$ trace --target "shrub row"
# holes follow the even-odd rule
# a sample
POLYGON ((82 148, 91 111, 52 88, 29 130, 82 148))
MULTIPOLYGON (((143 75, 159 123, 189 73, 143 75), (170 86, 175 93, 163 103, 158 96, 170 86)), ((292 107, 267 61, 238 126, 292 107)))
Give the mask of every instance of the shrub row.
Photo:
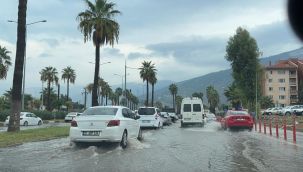
MULTIPOLYGON (((38 116, 39 117, 43 120, 58 119, 64 119, 65 115, 66 117, 67 112, 52 112, 46 111, 32 110, 34 111, 29 111, 31 112, 38 116)), ((5 121, 6 117, 10 115, 10 110, 4 110, 0 112, 0 121, 5 121)))

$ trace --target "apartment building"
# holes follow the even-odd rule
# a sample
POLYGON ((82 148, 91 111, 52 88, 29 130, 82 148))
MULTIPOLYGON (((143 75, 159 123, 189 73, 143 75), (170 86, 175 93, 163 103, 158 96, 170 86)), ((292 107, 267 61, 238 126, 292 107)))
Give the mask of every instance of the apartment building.
POLYGON ((276 106, 283 107, 292 104, 297 104, 298 102, 298 96, 299 84, 301 84, 303 72, 303 60, 293 59, 290 59, 286 60, 281 60, 277 62, 277 63, 273 65, 269 64, 269 65, 265 67, 265 75, 263 87, 263 91, 265 96, 268 96, 272 98, 275 105, 276 106))

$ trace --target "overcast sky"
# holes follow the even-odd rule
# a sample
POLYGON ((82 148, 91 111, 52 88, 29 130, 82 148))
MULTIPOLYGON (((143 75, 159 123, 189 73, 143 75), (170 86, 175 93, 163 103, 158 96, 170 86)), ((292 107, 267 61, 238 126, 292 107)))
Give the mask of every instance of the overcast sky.
MULTIPOLYGON (((241 26, 247 29, 257 41, 260 50, 266 56, 277 54, 282 52, 299 48, 301 44, 291 31, 287 19, 285 7, 286 0, 255 0, 251 1, 235 0, 115 0, 117 7, 123 14, 116 18, 120 25, 119 43, 112 48, 107 46, 101 48, 101 63, 110 61, 112 63, 101 66, 101 76, 112 85, 120 84, 122 79, 112 74, 124 74, 124 61, 127 60, 127 65, 131 67, 140 67, 141 62, 145 60, 152 60, 155 64, 158 71, 158 80, 166 80, 181 81, 213 72, 229 68, 229 64, 224 58, 226 44, 230 36, 234 34, 237 27, 241 26)), ((28 0, 27 23, 45 19, 47 22, 28 26, 27 48, 26 88, 41 86, 39 71, 46 66, 53 66, 59 71, 60 75, 63 68, 70 66, 76 70, 76 85, 86 85, 93 81, 94 65, 89 63, 94 61, 94 47, 92 42, 84 43, 83 36, 78 29, 76 18, 77 14, 87 8, 83 0, 28 0)), ((7 23, 7 20, 17 20, 18 0, 1 0, 0 13, 0 45, 5 47, 12 52, 11 56, 14 63, 15 57, 16 31, 16 23, 7 23)), ((0 80, 0 90, 8 90, 12 84, 13 65, 10 69, 6 80, 0 80)), ((128 81, 142 83, 137 70, 128 69, 128 81)))

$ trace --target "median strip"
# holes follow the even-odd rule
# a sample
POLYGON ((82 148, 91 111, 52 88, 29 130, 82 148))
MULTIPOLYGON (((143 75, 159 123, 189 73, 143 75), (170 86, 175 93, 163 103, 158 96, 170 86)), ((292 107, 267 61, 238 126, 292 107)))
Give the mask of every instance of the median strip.
POLYGON ((58 138, 67 137, 69 134, 69 128, 71 127, 67 126, 69 127, 50 127, 46 128, 32 129, 24 130, 17 132, 4 132, 0 133, 0 148, 14 146, 29 142, 42 141, 54 139, 58 138))

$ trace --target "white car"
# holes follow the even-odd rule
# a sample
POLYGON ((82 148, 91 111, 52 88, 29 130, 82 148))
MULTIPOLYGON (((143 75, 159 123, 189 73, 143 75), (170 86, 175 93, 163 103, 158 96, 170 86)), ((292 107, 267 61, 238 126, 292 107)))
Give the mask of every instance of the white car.
POLYGON ((152 107, 140 107, 138 110, 138 114, 140 117, 139 122, 140 120, 140 126, 143 127, 151 127, 157 129, 162 127, 163 125, 163 121, 161 119, 160 114, 160 110, 158 108, 152 107))
POLYGON ((295 105, 293 106, 288 106, 282 109, 282 114, 285 115, 290 115, 295 111, 293 110, 299 107, 299 105, 295 105))
POLYGON ((91 107, 84 111, 82 115, 76 117, 72 120, 69 134, 71 142, 78 144, 80 142, 104 142, 102 141, 111 142, 120 142, 121 148, 127 148, 128 138, 133 138, 142 139, 142 134, 138 120, 140 117, 135 115, 131 110, 125 107, 121 106, 94 106, 96 107, 91 107))
POLYGON ((217 119, 216 116, 212 113, 206 113, 205 116, 207 122, 214 121, 218 120, 217 119))
POLYGON ((65 117, 65 122, 68 122, 73 120, 74 117, 75 119, 75 117, 80 115, 82 113, 74 112, 69 112, 65 117))
MULTIPOLYGON (((38 117, 34 114, 30 112, 21 112, 20 115, 20 125, 26 126, 31 125, 42 125, 43 123, 42 119, 39 117, 38 117)), ((5 121, 5 125, 8 125, 9 123, 10 116, 8 116, 5 121)))

